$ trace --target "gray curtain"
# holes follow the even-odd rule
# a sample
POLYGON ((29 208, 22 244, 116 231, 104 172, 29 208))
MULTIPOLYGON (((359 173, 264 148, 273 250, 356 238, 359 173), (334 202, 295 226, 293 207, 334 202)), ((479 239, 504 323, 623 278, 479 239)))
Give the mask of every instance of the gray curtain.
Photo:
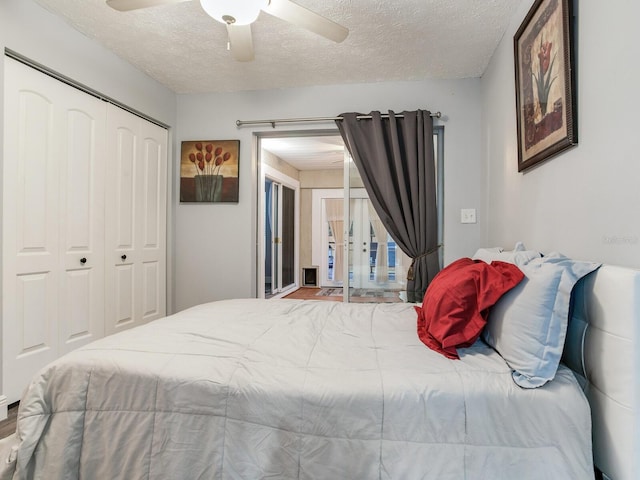
POLYGON ((336 122, 346 146, 354 160, 374 208, 390 235, 403 252, 413 259, 407 275, 407 301, 412 302, 421 302, 427 286, 439 270, 437 235, 437 217, 433 135, 433 121, 429 111, 417 111, 400 113, 401 118, 389 110, 388 117, 375 110, 368 115, 372 118, 358 119, 359 113, 343 113, 336 122))

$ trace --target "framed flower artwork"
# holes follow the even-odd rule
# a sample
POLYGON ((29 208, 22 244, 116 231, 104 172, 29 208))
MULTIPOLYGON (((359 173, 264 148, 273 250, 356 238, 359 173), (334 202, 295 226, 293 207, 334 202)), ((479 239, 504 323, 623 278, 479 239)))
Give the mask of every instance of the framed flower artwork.
POLYGON ((573 15, 572 8, 572 0, 536 0, 529 11, 514 37, 518 156, 518 171, 523 171, 552 157, 577 144, 578 140, 577 127, 577 112, 575 87, 573 15))
POLYGON ((193 141, 182 141, 181 146, 180 179, 180 202, 238 202, 239 194, 239 140, 195 140, 193 141))

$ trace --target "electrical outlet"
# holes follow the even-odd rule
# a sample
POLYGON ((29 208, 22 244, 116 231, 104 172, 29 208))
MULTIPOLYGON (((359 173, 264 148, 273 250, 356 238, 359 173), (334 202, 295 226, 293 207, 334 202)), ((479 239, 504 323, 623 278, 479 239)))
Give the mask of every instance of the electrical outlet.
POLYGON ((476 222, 476 209, 461 209, 461 223, 466 224, 475 224, 476 222))

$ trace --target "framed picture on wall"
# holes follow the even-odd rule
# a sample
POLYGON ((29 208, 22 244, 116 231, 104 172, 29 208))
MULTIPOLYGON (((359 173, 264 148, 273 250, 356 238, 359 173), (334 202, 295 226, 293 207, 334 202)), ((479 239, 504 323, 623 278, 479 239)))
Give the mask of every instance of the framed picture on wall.
POLYGON ((518 151, 518 171, 522 171, 542 162, 577 144, 577 115, 575 85, 573 21, 572 0, 536 0, 529 11, 514 37, 518 151))
POLYGON ((239 140, 195 140, 193 141, 182 141, 181 146, 180 179, 180 202, 238 202, 239 196, 239 140))

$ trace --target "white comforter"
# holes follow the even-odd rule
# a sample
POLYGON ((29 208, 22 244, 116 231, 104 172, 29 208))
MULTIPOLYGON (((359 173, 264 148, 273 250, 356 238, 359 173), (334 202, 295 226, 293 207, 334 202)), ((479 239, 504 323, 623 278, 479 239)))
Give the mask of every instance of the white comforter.
POLYGON ((411 305, 350 304, 285 300, 231 300, 202 305, 138 328, 103 339, 65 356, 45 369, 32 381, 21 402, 16 436, 2 442, 1 478, 83 479, 425 479, 590 479, 592 474, 589 407, 571 372, 563 367, 554 381, 539 389, 525 390, 515 385, 502 358, 480 342, 463 352, 460 360, 449 360, 423 346, 416 335, 416 315, 411 305))

